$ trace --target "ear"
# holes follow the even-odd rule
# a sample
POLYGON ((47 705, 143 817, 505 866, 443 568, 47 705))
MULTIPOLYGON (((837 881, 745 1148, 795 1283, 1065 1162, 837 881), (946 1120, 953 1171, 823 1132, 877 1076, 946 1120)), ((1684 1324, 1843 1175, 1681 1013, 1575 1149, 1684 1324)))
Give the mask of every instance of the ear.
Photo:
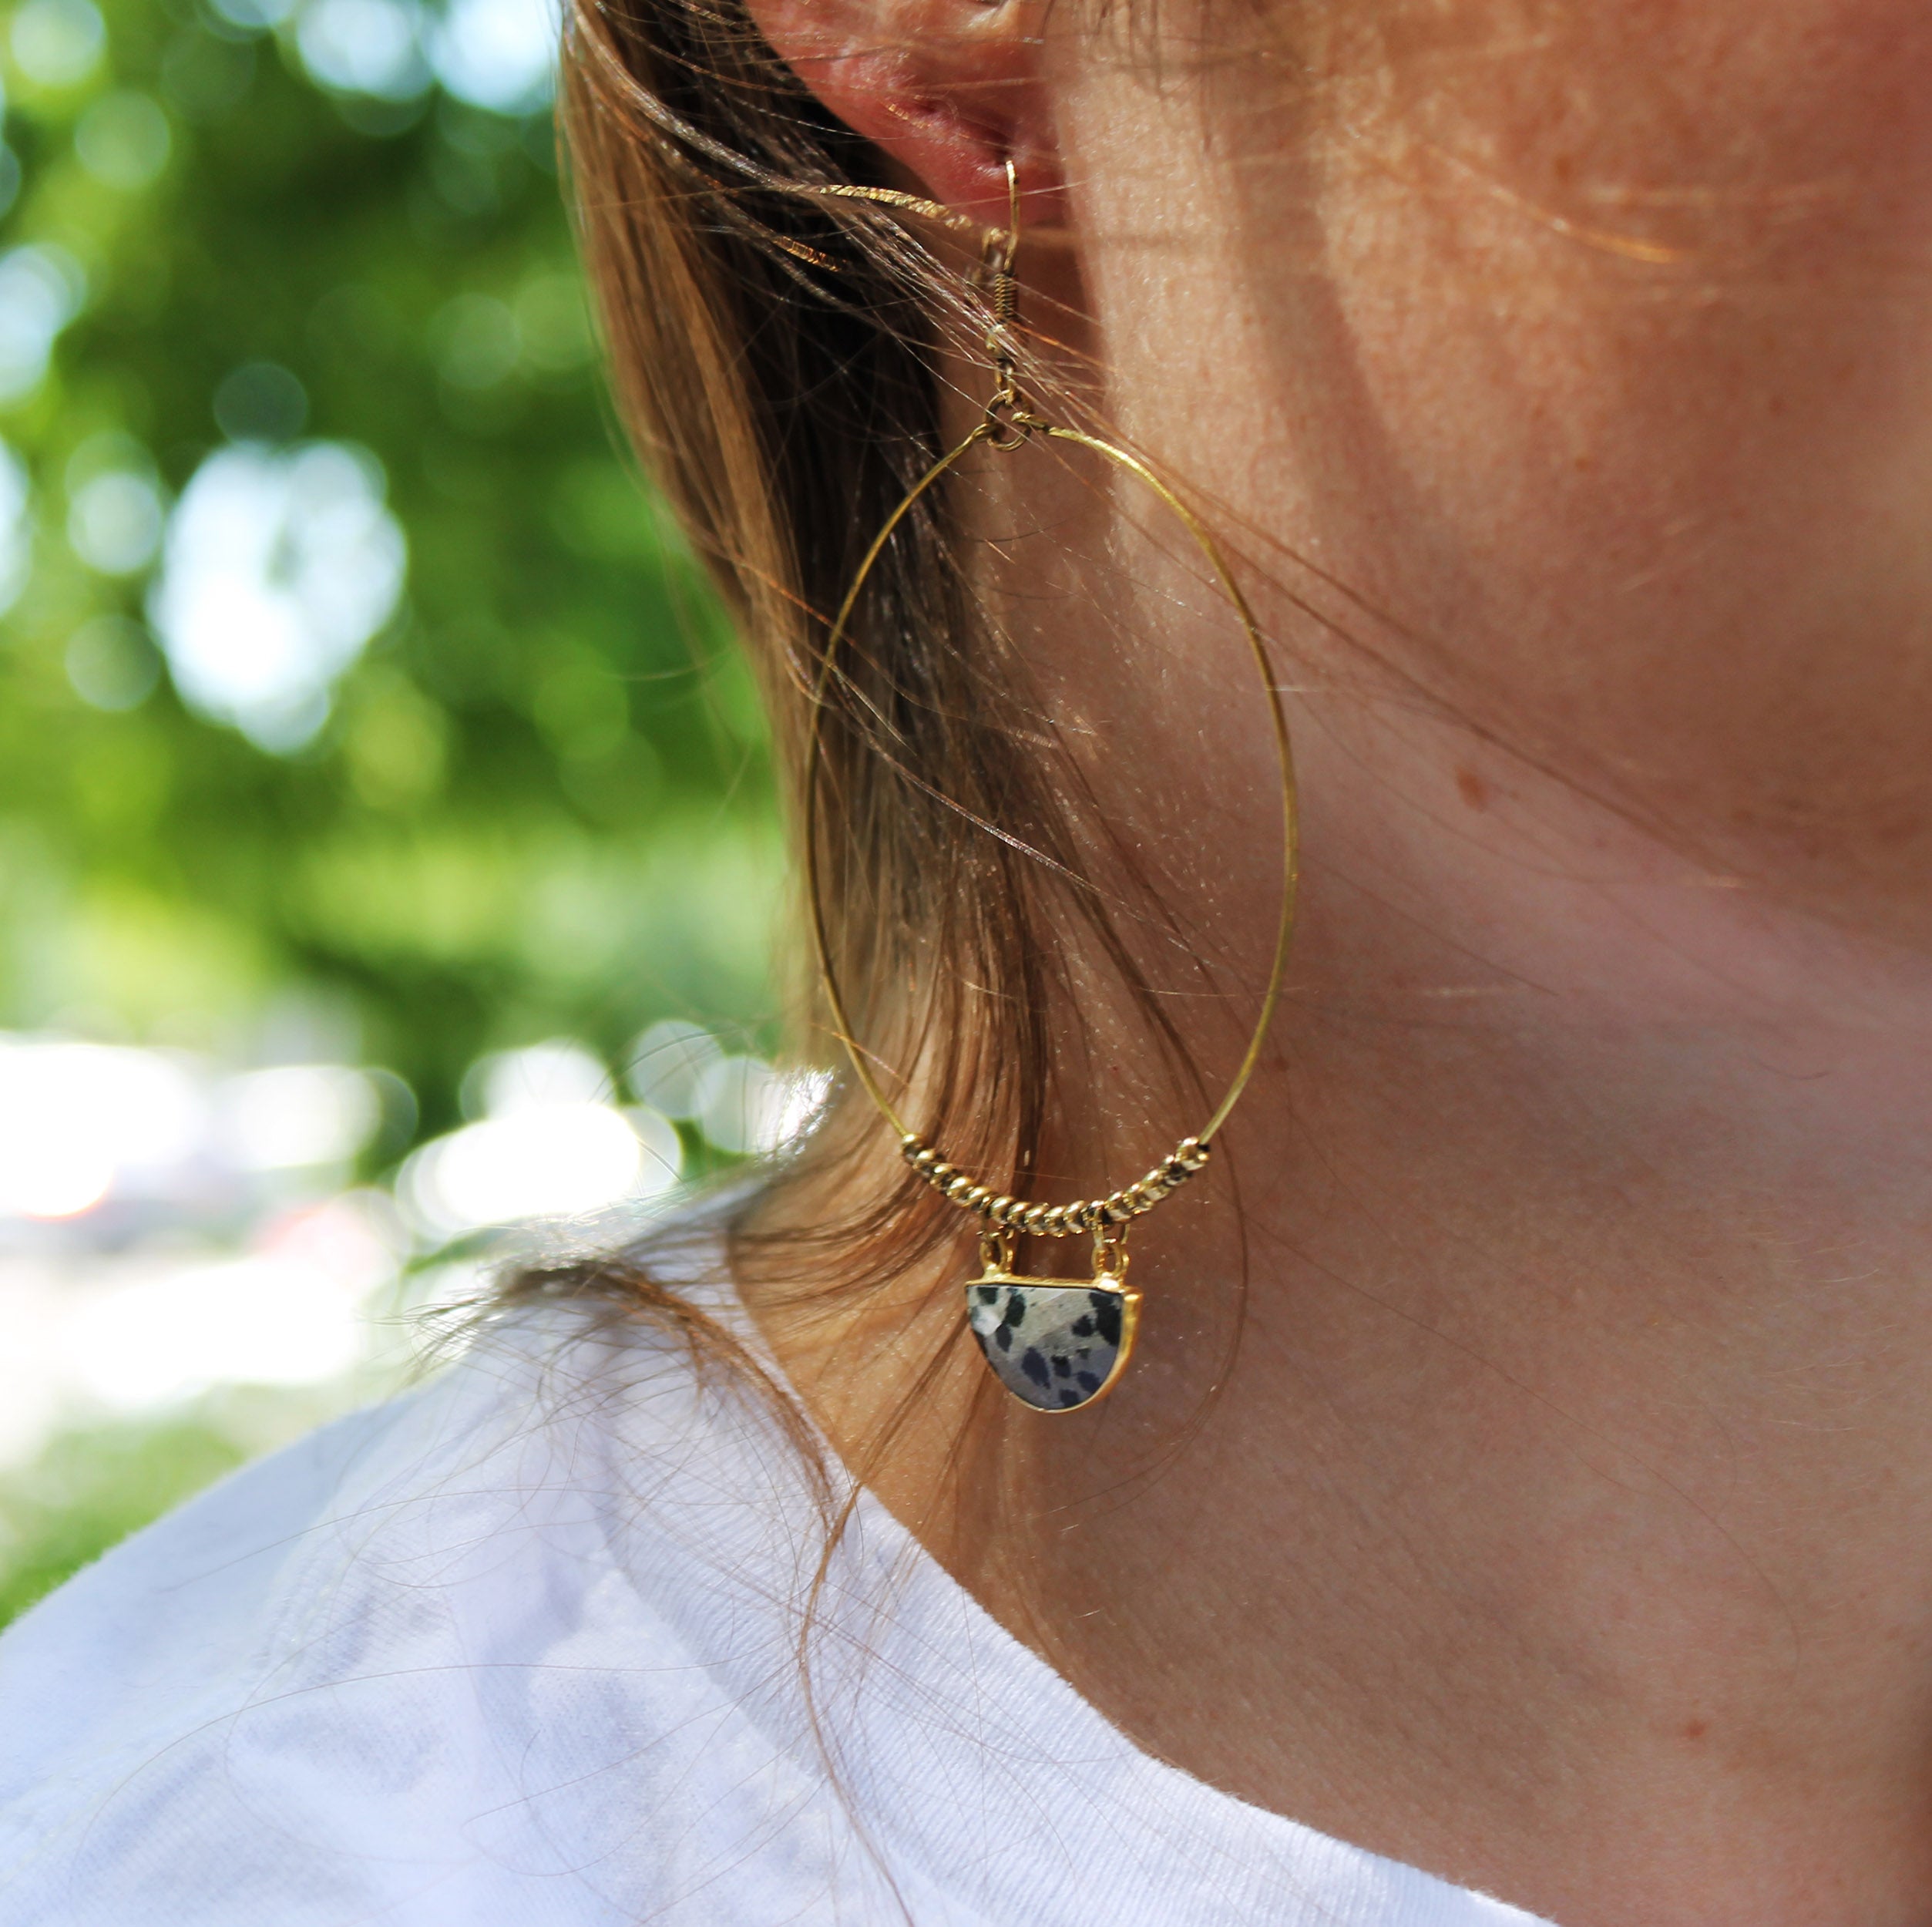
POLYGON ((990 227, 1004 225, 1008 213, 1006 162, 1013 160, 1031 226, 1057 214, 1061 180, 1058 154, 1047 119, 1040 69, 1043 23, 1034 0, 749 0, 753 19, 773 49, 818 99, 847 126, 879 146, 930 198, 990 227))

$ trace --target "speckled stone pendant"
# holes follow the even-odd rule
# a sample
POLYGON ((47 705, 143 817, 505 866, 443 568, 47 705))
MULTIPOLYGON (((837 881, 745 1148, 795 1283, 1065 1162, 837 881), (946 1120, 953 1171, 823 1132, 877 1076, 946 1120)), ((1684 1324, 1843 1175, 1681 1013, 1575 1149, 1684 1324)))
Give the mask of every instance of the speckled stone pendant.
POLYGON ((1097 1247, 1095 1273, 1090 1282, 1037 1278, 1013 1273, 1011 1239, 989 1236, 981 1239, 982 1274, 966 1286, 969 1325, 990 1370, 1009 1392, 1033 1410, 1050 1413, 1071 1412, 1094 1404, 1115 1386, 1128 1361, 1134 1340, 1141 1294, 1121 1283, 1127 1259, 1117 1245, 1097 1247))

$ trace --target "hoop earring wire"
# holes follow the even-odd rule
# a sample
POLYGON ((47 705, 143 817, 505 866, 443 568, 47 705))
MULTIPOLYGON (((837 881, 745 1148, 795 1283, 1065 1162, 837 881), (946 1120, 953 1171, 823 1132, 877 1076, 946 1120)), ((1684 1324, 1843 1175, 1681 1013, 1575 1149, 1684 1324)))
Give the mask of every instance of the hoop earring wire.
MULTIPOLYGON (((1009 226, 983 237, 982 276, 990 318, 986 340, 996 383, 980 422, 913 483, 869 544, 828 629, 811 694, 803 799, 805 877, 819 979, 830 1018, 862 1089, 896 1134, 906 1162, 949 1202, 979 1217, 982 1274, 966 1285, 968 1322, 993 1374, 1022 1402, 1043 1413, 1082 1410, 1117 1384, 1132 1349, 1141 1293, 1124 1285, 1127 1227, 1208 1164, 1213 1141, 1243 1094, 1258 1064, 1282 993, 1292 937, 1298 874, 1298 808, 1293 758, 1284 708, 1255 615, 1212 535, 1196 515, 1137 455, 1104 439, 1042 419, 1027 407, 1018 387, 1012 331, 1017 306, 1013 266, 1020 237, 1016 170, 1008 160, 1009 226), (1273 955, 1256 1022, 1233 1078, 1204 1124, 1138 1179, 1102 1197, 1052 1206, 1006 1196, 955 1167, 904 1120, 855 1038, 832 958, 821 880, 818 801, 824 760, 823 719, 842 646, 858 600, 885 546, 914 507, 968 454, 982 445, 1006 455, 1037 438, 1086 449, 1145 485, 1182 524, 1238 618, 1268 704, 1281 780, 1283 864, 1273 955), (1012 1270, 1018 1236, 1070 1236, 1092 1235, 1094 1272, 1090 1282, 1023 1277, 1012 1270)), ((824 187, 816 192, 900 207, 959 227, 962 218, 936 203, 883 188, 824 187)))

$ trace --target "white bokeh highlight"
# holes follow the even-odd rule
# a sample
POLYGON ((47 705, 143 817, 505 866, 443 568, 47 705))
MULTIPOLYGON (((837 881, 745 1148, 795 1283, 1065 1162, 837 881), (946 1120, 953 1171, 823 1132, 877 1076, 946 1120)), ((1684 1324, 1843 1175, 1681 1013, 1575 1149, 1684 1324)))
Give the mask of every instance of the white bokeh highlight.
POLYGON ((559 14, 552 0, 449 0, 445 11, 428 33, 429 54, 437 79, 447 92, 470 104, 506 115, 533 113, 546 105, 553 91, 560 28, 559 14))
POLYGON ((99 64, 106 45, 106 28, 101 12, 88 0, 26 0, 13 14, 8 29, 8 48, 15 66, 29 80, 42 87, 64 89, 88 79, 99 64))
POLYGON ((283 0, 217 0, 221 12, 238 24, 277 25, 294 12, 294 42, 304 68, 315 83, 332 92, 394 102, 413 101, 434 84, 468 104, 507 116, 542 111, 553 95, 561 16, 554 0, 449 0, 439 9, 424 7, 418 0, 307 0, 297 12, 283 0))
POLYGON ((109 93, 92 104, 77 123, 74 138, 76 155, 82 166, 96 180, 124 193, 139 192, 152 184, 164 169, 172 150, 172 131, 166 113, 153 98, 137 91, 122 89, 109 93))
POLYGON ((151 476, 136 470, 117 469, 96 475, 81 483, 70 495, 67 531, 69 546, 82 561, 97 572, 114 577, 138 573, 153 561, 160 546, 165 513, 160 491, 151 476))
POLYGON ((0 405, 22 399, 38 388, 47 373, 55 342, 85 304, 86 277, 70 254, 52 244, 29 244, 0 253, 0 405))
POLYGON ((829 1074, 822 1071, 785 1072, 754 1057, 725 1056, 707 1071, 699 1082, 697 1094, 698 1119, 707 1138, 719 1148, 738 1155, 769 1158, 791 1150, 815 1128, 832 1086, 829 1074))
POLYGON ((353 1192, 287 1216, 254 1251, 238 1257, 152 1270, 85 1293, 60 1317, 54 1344, 71 1387, 93 1404, 126 1413, 166 1407, 225 1384, 291 1387, 322 1384, 350 1372, 368 1352, 367 1306, 371 1296, 394 1281, 402 1251, 386 1199, 353 1192))
POLYGON ((381 1103, 375 1087, 367 1074, 349 1066, 320 1064, 279 1066, 240 1074, 227 1080, 217 1095, 217 1135, 220 1149, 234 1168, 250 1172, 349 1165, 367 1143, 381 1122, 381 1103))
POLYGON ((183 700, 207 717, 234 726, 264 749, 286 754, 311 741, 328 717, 332 686, 396 610, 406 578, 406 547, 402 529, 385 506, 381 471, 372 456, 346 445, 321 442, 284 451, 246 443, 222 449, 206 459, 185 489, 167 523, 161 570, 149 600, 149 616, 183 700))
POLYGON ((676 1119, 695 1118, 701 1108, 698 1088, 704 1076, 724 1056, 723 1048, 712 1033, 702 1026, 685 1020, 668 1019, 652 1024, 638 1037, 630 1054, 627 1082, 637 1101, 676 1119))
POLYGON ((31 573, 33 531, 31 481, 24 462, 10 447, 0 442, 0 614, 4 614, 17 600, 31 573))
POLYGON ((813 1126, 831 1088, 823 1073, 787 1074, 689 1021, 653 1024, 625 1056, 622 1086, 599 1053, 569 1037, 485 1056, 473 1065, 462 1091, 469 1122, 416 1151, 387 1188, 357 1185, 355 1172, 389 1116, 389 1074, 334 1061, 241 1066, 192 1051, 0 1032, 0 1465, 27 1461, 62 1426, 176 1408, 228 1387, 311 1388, 287 1411, 331 1410, 398 1382, 421 1342, 415 1313, 426 1306, 486 1293, 496 1264, 528 1241, 606 1249, 686 1198, 686 1147, 700 1132, 717 1152, 781 1156, 813 1126))
POLYGON ((311 78, 324 88, 396 102, 415 99, 427 90, 433 78, 422 45, 422 25, 420 9, 409 0, 308 0, 297 21, 296 42, 304 65, 311 78))
POLYGON ((682 1175, 682 1145, 674 1126, 663 1114, 644 1106, 621 1110, 608 1101, 610 1080, 600 1061, 580 1046, 562 1041, 492 1056, 477 1065, 465 1087, 479 1096, 486 1115, 479 1120, 425 1146, 404 1166, 398 1195, 411 1222, 432 1242, 443 1242, 489 1226, 590 1216, 621 1206, 648 1207, 673 1195, 682 1175))
POLYGON ((163 1053, 76 1041, 0 1037, 0 1216, 49 1221, 72 1218, 99 1206, 119 1181, 181 1163, 193 1154, 205 1125, 206 1099, 194 1074, 179 1061, 163 1053))

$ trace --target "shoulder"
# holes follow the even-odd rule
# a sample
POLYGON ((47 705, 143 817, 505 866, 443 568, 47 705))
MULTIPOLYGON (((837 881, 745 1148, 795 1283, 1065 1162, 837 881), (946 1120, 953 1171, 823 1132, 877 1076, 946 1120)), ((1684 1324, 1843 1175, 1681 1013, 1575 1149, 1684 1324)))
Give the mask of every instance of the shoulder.
POLYGON ((787 1508, 780 1455, 746 1451, 747 1427, 727 1424, 677 1342, 635 1323, 595 1333, 553 1313, 511 1322, 430 1387, 341 1423, 243 1472, 110 1553, 0 1638, 0 1922, 263 1922, 509 1919, 511 1907, 576 1924, 635 1919, 637 1900, 679 1877, 670 1861, 704 1855, 704 1804, 721 1796, 706 1748, 784 1769, 708 1632, 763 1556, 787 1508))
POLYGON ((921 1927, 1286 1927, 1349 1919, 1410 1927, 1498 1927, 1526 1917, 1235 1801, 1141 1753, 976 1605, 887 1513, 832 1468, 822 1487, 792 1433, 660 1326, 558 1307, 506 1320, 438 1381, 246 1471, 113 1552, 0 1637, 0 1927, 818 1927, 916 1919, 921 1927))

